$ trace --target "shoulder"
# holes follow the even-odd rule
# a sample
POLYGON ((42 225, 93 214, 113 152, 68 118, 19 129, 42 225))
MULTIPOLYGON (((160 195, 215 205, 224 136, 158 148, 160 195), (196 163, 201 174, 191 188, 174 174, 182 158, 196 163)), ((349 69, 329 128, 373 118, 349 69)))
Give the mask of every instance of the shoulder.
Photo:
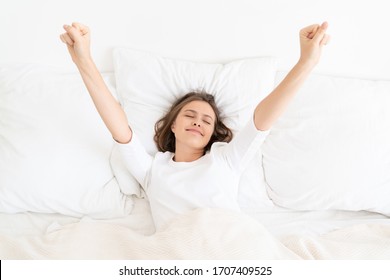
POLYGON ((209 152, 208 153, 213 157, 215 157, 223 153, 223 152, 226 148, 228 145, 228 143, 226 142, 214 142, 211 147, 209 152))
POLYGON ((222 148, 227 146, 229 144, 226 142, 214 142, 211 147, 210 149, 210 153, 213 152, 217 151, 222 148))
POLYGON ((157 152, 154 156, 155 161, 162 162, 168 162, 172 159, 174 154, 170 152, 157 152))

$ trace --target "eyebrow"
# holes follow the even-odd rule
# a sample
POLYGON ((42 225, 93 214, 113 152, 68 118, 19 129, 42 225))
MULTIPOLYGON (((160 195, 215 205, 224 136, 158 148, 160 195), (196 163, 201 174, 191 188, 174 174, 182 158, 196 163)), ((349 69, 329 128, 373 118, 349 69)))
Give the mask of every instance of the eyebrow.
MULTIPOLYGON (((198 114, 198 112, 194 110, 190 109, 186 109, 188 110, 185 110, 186 113, 188 111, 195 114, 198 114)), ((213 120, 213 116, 212 118, 211 116, 207 114, 203 114, 203 116, 207 117, 213 120)))

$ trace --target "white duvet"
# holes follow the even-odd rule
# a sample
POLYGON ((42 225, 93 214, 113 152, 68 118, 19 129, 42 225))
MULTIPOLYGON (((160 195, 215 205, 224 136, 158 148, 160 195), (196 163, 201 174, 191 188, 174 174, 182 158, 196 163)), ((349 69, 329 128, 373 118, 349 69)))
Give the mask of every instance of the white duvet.
POLYGON ((142 235, 121 225, 84 220, 66 225, 41 235, 19 236, 0 235, 0 259, 7 259, 270 259, 281 259, 285 260, 294 259, 390 259, 390 225, 368 224, 357 225, 341 229, 315 237, 311 237, 299 235, 288 235, 278 239, 256 220, 245 214, 219 209, 212 209, 206 208, 192 211, 175 219, 164 228, 149 236, 142 235))

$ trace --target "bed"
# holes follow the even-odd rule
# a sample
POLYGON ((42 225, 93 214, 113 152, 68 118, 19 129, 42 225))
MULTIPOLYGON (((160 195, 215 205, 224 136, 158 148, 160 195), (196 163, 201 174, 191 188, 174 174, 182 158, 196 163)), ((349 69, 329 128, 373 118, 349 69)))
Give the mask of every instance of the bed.
MULTIPOLYGON (((386 1, 331 1, 187 0, 45 1, 3 1, 0 13, 0 30, 3 40, 0 46, 0 259, 5 260, 234 260, 352 260, 390 260, 390 57, 390 41, 386 27, 390 25, 386 1), (214 95, 228 126, 236 133, 245 125, 255 105, 277 85, 296 61, 299 51, 297 36, 300 28, 324 20, 328 20, 331 42, 324 49, 321 60, 287 110, 274 125, 258 153, 241 177, 238 196, 241 213, 209 208, 195 209, 178 217, 156 232, 145 194, 123 164, 111 136, 99 116, 78 73, 59 37, 63 24, 79 21, 92 29, 92 54, 110 90, 126 112, 129 122, 150 153, 154 153, 153 125, 175 99, 190 90, 205 90, 214 95)), ((354 262, 351 270, 362 276, 376 271, 371 269, 354 270, 361 264, 354 262)), ((17 262, 14 271, 28 271, 26 262, 17 262)), ((285 279, 295 273, 297 261, 294 265, 285 279)), ((55 263, 45 262, 42 273, 55 263)), ((48 279, 61 276, 55 271, 48 279)))
MULTIPOLYGON (((78 73, 36 63, 3 64, 0 68, 0 213, 0 259, 269 259, 281 260, 302 259, 390 259, 390 134, 388 128, 390 124, 390 81, 346 77, 313 73, 288 110, 274 125, 256 157, 241 178, 239 193, 240 213, 219 209, 195 209, 178 217, 157 232, 154 227, 147 198, 141 188, 124 166, 111 137, 94 108, 78 73)), ((104 72, 103 76, 111 91, 126 111, 130 123, 152 154, 156 149, 152 141, 153 124, 174 99, 190 90, 202 89, 214 94, 228 125, 236 132, 243 126, 257 103, 286 75, 286 71, 278 71, 275 57, 257 57, 234 60, 228 63, 204 63, 165 57, 148 51, 119 47, 113 50, 114 72, 104 72)))

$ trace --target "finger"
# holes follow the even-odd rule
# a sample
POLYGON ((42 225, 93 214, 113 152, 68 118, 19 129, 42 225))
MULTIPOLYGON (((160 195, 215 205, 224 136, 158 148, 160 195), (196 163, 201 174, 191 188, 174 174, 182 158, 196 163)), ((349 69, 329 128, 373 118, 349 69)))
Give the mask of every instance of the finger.
POLYGON ((62 34, 59 36, 62 42, 66 44, 66 42, 62 35, 62 34))
POLYGON ((316 25, 312 30, 312 31, 308 33, 306 37, 309 39, 313 39, 313 38, 317 32, 319 28, 319 25, 316 25))
POLYGON ((65 33, 61 35, 62 40, 67 44, 72 46, 74 43, 74 42, 71 37, 70 37, 68 33, 65 33))
POLYGON ((313 41, 318 44, 323 40, 326 34, 326 31, 328 27, 328 23, 326 22, 324 22, 319 28, 317 32, 315 34, 313 38, 313 41))
POLYGON ((314 32, 316 32, 319 26, 318 24, 314 24, 303 28, 302 30, 301 28, 300 34, 303 36, 308 38, 309 34, 313 34, 314 37, 313 31, 314 32))
POLYGON ((75 27, 67 25, 64 25, 64 29, 66 30, 68 35, 72 40, 74 42, 78 42, 81 38, 82 35, 80 31, 75 28, 75 27))
POLYGON ((329 26, 328 21, 327 23, 326 21, 322 23, 321 27, 326 30, 327 30, 328 26, 329 26))
POLYGON ((70 53, 72 53, 72 51, 74 51, 73 47, 71 45, 67 44, 66 43, 67 48, 70 53))
POLYGON ((330 39, 330 35, 326 34, 325 34, 324 38, 321 40, 320 45, 327 45, 329 43, 330 39))
POLYGON ((85 25, 77 22, 73 22, 72 25, 74 27, 81 32, 82 35, 85 35, 89 33, 89 28, 85 25))
POLYGON ((74 43, 74 42, 69 35, 70 34, 65 33, 61 35, 66 44, 73 45, 74 43))

